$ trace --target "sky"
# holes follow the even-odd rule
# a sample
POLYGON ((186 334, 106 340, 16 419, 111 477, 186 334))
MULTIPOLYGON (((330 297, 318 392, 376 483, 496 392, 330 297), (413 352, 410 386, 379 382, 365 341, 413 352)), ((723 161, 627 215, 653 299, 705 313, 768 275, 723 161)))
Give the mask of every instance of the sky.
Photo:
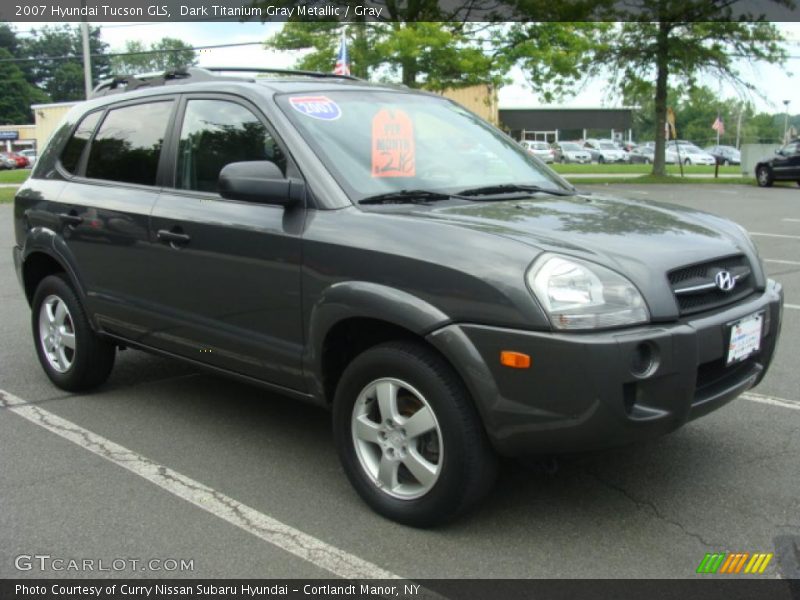
MULTIPOLYGON (((167 36, 178 38, 194 46, 264 41, 282 27, 282 23, 202 23, 180 22, 151 22, 147 23, 91 23, 101 26, 103 40, 108 43, 112 51, 123 51, 126 41, 134 39, 149 44, 167 36)), ((738 67, 745 79, 758 85, 764 97, 754 95, 749 98, 760 112, 783 112, 785 99, 790 101, 789 111, 800 114, 800 23, 778 23, 788 41, 787 52, 797 58, 791 58, 783 68, 763 63, 750 64, 740 60, 738 67)), ((291 68, 299 56, 298 52, 281 52, 265 49, 259 45, 232 48, 224 48, 201 51, 198 57, 199 66, 229 66, 291 68)), ((499 104, 501 108, 515 108, 545 106, 526 83, 524 73, 519 70, 511 72, 514 83, 499 90, 499 104)), ((573 97, 563 99, 558 105, 564 107, 618 107, 622 101, 609 93, 603 81, 592 81, 573 97)), ((723 97, 732 97, 736 95, 732 88, 720 85, 716 79, 706 78, 702 82, 715 90, 720 90, 723 97)), ((25 31, 35 27, 42 27, 43 23, 14 23, 18 31, 25 31)))

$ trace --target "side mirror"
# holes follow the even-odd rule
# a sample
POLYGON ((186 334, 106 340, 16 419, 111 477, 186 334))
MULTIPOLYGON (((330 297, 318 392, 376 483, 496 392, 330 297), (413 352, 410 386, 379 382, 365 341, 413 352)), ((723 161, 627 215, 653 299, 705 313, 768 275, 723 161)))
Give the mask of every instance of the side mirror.
POLYGON ((778 155, 783 156, 784 154, 784 153, 783 149, 780 148, 775 150, 775 154, 778 155))
POLYGON ((305 187, 303 181, 287 179, 277 165, 270 161, 248 161, 230 163, 221 170, 218 180, 218 190, 221 196, 227 199, 258 203, 287 206, 297 203, 303 199, 305 187))

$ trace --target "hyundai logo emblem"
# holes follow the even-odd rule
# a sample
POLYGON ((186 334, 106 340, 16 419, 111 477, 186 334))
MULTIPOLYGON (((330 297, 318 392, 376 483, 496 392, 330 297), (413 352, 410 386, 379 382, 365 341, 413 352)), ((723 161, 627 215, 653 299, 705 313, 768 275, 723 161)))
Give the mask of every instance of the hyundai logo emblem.
POLYGON ((715 276, 715 282, 717 287, 722 291, 726 292, 730 292, 735 287, 736 283, 735 279, 730 272, 724 270, 719 272, 715 276))

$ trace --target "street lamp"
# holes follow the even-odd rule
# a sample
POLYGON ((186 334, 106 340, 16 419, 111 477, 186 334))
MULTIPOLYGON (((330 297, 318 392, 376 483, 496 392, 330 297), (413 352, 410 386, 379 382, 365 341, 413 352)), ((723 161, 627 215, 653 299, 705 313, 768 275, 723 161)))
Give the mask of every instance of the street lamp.
POLYGON ((784 143, 788 142, 787 138, 788 128, 788 108, 790 101, 791 100, 784 100, 783 102, 785 106, 785 115, 784 138, 784 143))

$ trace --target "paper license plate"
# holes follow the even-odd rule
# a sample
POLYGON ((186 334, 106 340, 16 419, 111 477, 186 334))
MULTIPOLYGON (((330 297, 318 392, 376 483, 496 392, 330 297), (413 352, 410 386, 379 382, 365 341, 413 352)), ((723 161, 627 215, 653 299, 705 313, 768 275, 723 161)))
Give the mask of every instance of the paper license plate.
POLYGON ((760 349, 763 325, 763 313, 757 313, 741 319, 731 324, 730 329, 728 352, 726 364, 729 364, 743 360, 755 353, 760 349))

